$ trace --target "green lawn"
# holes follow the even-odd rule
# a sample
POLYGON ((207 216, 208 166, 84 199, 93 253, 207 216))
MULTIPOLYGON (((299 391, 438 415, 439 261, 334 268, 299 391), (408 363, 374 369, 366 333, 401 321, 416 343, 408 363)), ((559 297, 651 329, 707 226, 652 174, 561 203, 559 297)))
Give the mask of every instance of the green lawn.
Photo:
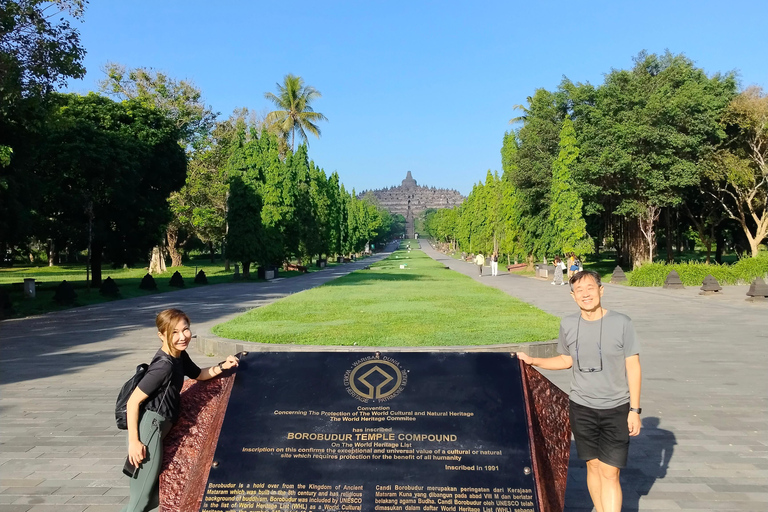
MULTIPOLYGON (((233 282, 234 264, 231 271, 225 272, 222 260, 212 263, 207 257, 193 258, 184 266, 169 268, 166 273, 153 275, 158 288, 155 292, 140 290, 138 286, 146 272, 144 268, 125 269, 121 268, 113 269, 105 266, 102 270, 103 280, 110 276, 116 282, 120 290, 120 296, 116 298, 102 296, 97 288, 89 290, 86 286, 86 270, 84 265, 69 265, 49 267, 22 267, 0 268, 0 286, 9 293, 14 308, 9 317, 22 317, 81 306, 178 290, 179 288, 169 286, 171 275, 178 270, 184 279, 186 288, 201 286, 194 283, 195 273, 201 269, 205 271, 209 285, 233 282), (77 295, 76 303, 70 305, 60 305, 53 301, 55 290, 62 280, 66 280, 74 285, 77 295), (34 278, 36 282, 36 299, 24 299, 22 284, 25 278, 34 278)), ((280 270, 280 277, 292 277, 301 274, 297 271, 285 272, 280 270)), ((320 270, 313 266, 307 269, 311 272, 320 270)), ((254 267, 251 281, 255 281, 256 271, 254 267)), ((334 266, 335 262, 328 265, 334 266)))
POLYGON ((372 265, 370 270, 360 270, 317 288, 287 297, 268 306, 256 309, 214 328, 214 333, 225 338, 265 343, 328 345, 411 346, 479 345, 549 340, 558 337, 559 319, 490 287, 478 283, 468 277, 447 269, 418 250, 407 251, 399 250, 387 259, 372 265))

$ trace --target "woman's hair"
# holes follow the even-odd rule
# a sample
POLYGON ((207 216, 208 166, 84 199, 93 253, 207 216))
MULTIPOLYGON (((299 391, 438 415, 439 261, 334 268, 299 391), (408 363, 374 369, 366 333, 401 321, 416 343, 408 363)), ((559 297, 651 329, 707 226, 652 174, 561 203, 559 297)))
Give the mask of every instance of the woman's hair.
POLYGON ((165 336, 164 346, 169 354, 174 357, 179 357, 180 351, 176 349, 173 343, 173 332, 180 320, 185 320, 189 325, 190 323, 188 316, 182 311, 178 309, 172 308, 171 309, 167 309, 159 313, 156 318, 156 325, 159 333, 161 333, 165 336))

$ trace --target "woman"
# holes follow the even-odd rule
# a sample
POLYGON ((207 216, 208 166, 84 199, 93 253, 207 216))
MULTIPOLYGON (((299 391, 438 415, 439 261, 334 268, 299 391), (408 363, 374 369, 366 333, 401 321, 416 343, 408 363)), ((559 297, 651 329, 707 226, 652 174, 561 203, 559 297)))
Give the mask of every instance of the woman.
POLYGON ((568 278, 572 277, 573 273, 573 268, 575 260, 575 254, 571 251, 568 256, 569 256, 567 262, 567 270, 568 270, 567 274, 568 278))
POLYGON ((498 274, 498 252, 494 251, 491 257, 491 264, 492 276, 497 276, 498 274))
POLYGON ((151 362, 146 373, 130 397, 127 404, 128 446, 128 461, 137 469, 130 481, 130 500, 123 512, 145 511, 157 507, 159 503, 159 488, 158 484, 163 452, 162 440, 179 416, 180 394, 185 375, 196 380, 207 380, 219 375, 225 370, 238 366, 238 359, 231 355, 216 366, 200 369, 191 359, 186 350, 191 340, 190 323, 186 314, 178 309, 167 309, 157 315, 156 324, 162 345, 151 362))
POLYGON ((554 262, 554 278, 551 284, 554 285, 564 285, 563 276, 564 265, 560 257, 556 255, 554 262))

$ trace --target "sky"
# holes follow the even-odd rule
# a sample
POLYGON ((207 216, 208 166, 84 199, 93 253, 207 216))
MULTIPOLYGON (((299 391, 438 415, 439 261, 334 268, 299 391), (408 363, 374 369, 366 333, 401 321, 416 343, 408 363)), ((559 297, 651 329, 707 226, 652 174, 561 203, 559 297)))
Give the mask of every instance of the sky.
POLYGON ((309 157, 329 174, 335 170, 347 189, 360 191, 399 185, 409 169, 420 185, 456 189, 466 196, 488 170, 501 172, 500 150, 504 133, 516 127, 508 122, 518 115, 513 106, 525 103, 537 88, 555 89, 563 78, 598 85, 612 69, 628 69, 639 51, 683 53, 709 74, 736 71, 743 87, 756 84, 768 90, 768 2, 762 0, 696 1, 517 1, 488 2, 422 1, 261 1, 134 0, 122 2, 90 0, 82 23, 76 22, 86 54, 86 77, 70 81, 69 91, 83 93, 97 89, 104 64, 114 62, 131 67, 150 67, 176 78, 190 80, 201 89, 205 101, 225 120, 239 106, 265 113, 273 109, 263 93, 277 91, 276 84, 291 72, 322 93, 312 107, 326 116, 320 139, 309 136, 309 157))

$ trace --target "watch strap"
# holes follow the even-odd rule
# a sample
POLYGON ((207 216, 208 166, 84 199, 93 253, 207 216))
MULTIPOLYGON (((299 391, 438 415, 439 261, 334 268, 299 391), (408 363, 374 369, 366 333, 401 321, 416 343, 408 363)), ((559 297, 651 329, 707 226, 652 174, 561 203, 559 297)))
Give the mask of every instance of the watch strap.
POLYGON ((631 412, 636 412, 637 414, 641 414, 642 410, 642 408, 636 408, 630 407, 629 410, 631 412))

